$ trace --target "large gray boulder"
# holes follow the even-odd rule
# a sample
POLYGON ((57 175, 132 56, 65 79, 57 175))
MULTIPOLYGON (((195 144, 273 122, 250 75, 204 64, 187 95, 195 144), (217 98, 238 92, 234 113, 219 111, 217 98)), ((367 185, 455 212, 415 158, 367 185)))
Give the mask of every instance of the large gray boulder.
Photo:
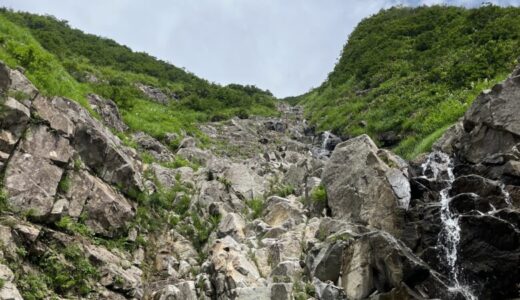
POLYGON ((101 178, 108 183, 121 187, 122 191, 128 194, 134 194, 144 189, 142 181, 141 166, 139 162, 135 157, 134 153, 122 145, 121 141, 97 120, 91 117, 88 111, 76 103, 70 100, 58 97, 48 99, 38 96, 32 103, 36 115, 50 124, 50 127, 65 137, 71 138, 73 141, 72 145, 74 149, 80 156, 83 162, 101 178))
POLYGON ((410 187, 408 179, 400 169, 390 167, 378 155, 378 148, 366 134, 337 145, 329 161, 326 165, 322 177, 322 182, 327 191, 328 203, 333 217, 344 219, 351 222, 365 224, 372 228, 382 229, 398 236, 403 224, 403 212, 408 206, 410 199, 410 187))
POLYGON ((26 132, 23 138, 15 152, 11 157, 5 172, 5 186, 9 196, 9 204, 11 209, 16 212, 25 212, 30 211, 32 215, 40 217, 48 215, 52 208, 58 185, 62 178, 63 171, 59 166, 67 165, 72 155, 72 150, 68 140, 56 133, 46 126, 38 125, 32 125, 26 132))
POLYGON ((432 270, 421 260, 414 255, 411 250, 386 232, 371 232, 358 239, 349 246, 345 248, 341 262, 341 284, 348 298, 353 300, 366 298, 375 292, 384 293, 394 288, 399 288, 403 284, 420 291, 426 290, 431 298, 452 299, 453 295, 448 290, 447 286, 436 272, 432 270))
POLYGON ((463 123, 466 133, 462 140, 461 156, 467 161, 471 163, 478 163, 483 161, 487 156, 498 153, 504 153, 510 151, 512 147, 520 143, 520 101, 518 101, 520 94, 520 68, 517 68, 505 81, 494 86, 491 90, 485 91, 479 95, 465 115, 463 123))
POLYGON ((69 210, 70 217, 79 217, 79 214, 84 213, 87 215, 86 225, 90 227, 94 233, 110 237, 114 236, 126 227, 135 215, 134 209, 126 199, 112 188, 96 177, 93 176, 84 171, 74 172, 70 175, 70 188, 67 194, 67 198, 70 199, 69 210))

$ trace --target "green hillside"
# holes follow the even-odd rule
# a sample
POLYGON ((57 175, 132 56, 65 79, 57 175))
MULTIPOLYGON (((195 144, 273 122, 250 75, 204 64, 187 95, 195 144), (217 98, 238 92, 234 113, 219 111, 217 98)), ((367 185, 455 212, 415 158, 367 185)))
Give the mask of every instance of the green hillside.
POLYGON ((520 8, 502 8, 488 5, 477 9, 468 9, 442 6, 411 8, 390 8, 362 21, 350 36, 334 69, 322 85, 306 94, 289 100, 304 104, 310 120, 323 130, 330 129, 341 135, 355 135, 367 133, 379 141, 381 133, 393 133, 401 140, 393 146, 398 153, 410 158, 428 149, 447 127, 461 117, 477 94, 505 77, 513 68, 520 53, 520 8))
POLYGON ((0 59, 12 67, 23 67, 28 77, 44 94, 65 96, 77 101, 87 107, 86 94, 95 93, 115 101, 118 105, 125 121, 132 130, 141 130, 161 139, 166 132, 178 132, 182 130, 197 135, 196 123, 212 120, 221 120, 236 116, 245 117, 251 114, 262 115, 275 115, 275 99, 269 91, 264 91, 253 86, 230 85, 222 86, 211 83, 166 62, 157 59, 145 53, 136 52, 111 40, 82 32, 69 26, 66 21, 62 21, 50 16, 43 16, 0 9, 0 59), (140 83, 157 89, 172 97, 167 105, 152 101, 137 87, 140 83))

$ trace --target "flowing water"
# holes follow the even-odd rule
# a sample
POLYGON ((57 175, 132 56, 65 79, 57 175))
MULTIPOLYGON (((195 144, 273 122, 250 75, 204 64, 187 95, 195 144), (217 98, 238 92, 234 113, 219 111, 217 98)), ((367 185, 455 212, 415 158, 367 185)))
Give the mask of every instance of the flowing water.
POLYGON ((449 204, 451 200, 449 196, 449 192, 455 179, 453 172, 453 164, 451 158, 446 154, 439 152, 433 152, 428 157, 425 163, 421 166, 423 175, 426 179, 434 180, 440 182, 444 181, 446 185, 444 189, 440 191, 441 221, 443 226, 438 239, 438 246, 442 254, 441 261, 444 261, 449 269, 450 290, 453 292, 460 292, 467 300, 476 300, 478 299, 472 292, 469 287, 463 284, 461 277, 461 268, 457 265, 458 251, 458 247, 460 240, 460 229, 458 216, 450 212, 449 208, 449 204))

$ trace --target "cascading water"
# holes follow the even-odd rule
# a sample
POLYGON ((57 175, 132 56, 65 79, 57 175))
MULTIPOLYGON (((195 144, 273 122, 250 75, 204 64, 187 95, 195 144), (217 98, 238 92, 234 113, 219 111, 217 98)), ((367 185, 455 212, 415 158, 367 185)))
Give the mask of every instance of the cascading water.
POLYGON ((442 250, 442 255, 441 259, 445 262, 450 271, 449 278, 451 285, 450 290, 453 292, 460 292, 467 300, 478 300, 468 287, 461 282, 460 275, 461 270, 457 265, 458 251, 458 247, 460 240, 459 216, 450 212, 449 205, 450 201, 449 192, 455 179, 453 172, 453 164, 451 158, 443 152, 432 152, 428 157, 426 161, 422 166, 423 177, 432 180, 445 182, 446 186, 440 192, 440 211, 441 215, 442 229, 439 235, 438 246, 442 250))

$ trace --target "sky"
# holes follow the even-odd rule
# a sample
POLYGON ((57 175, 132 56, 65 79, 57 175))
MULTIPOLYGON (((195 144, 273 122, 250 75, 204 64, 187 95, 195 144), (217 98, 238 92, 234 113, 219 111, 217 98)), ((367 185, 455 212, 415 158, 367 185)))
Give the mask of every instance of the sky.
MULTIPOLYGON (((446 4, 472 7, 480 5, 484 0, 145 0, 0 0, 0 6, 36 13, 53 15, 60 19, 68 20, 70 25, 86 32, 113 39, 137 51, 143 51, 161 59, 170 62, 212 82, 223 84, 235 83, 255 85, 263 89, 268 89, 279 97, 299 95, 321 84, 332 70, 348 37, 358 22, 382 9, 397 5, 415 6, 420 5, 446 4)), ((492 4, 520 6, 520 0, 493 0, 492 4)))

